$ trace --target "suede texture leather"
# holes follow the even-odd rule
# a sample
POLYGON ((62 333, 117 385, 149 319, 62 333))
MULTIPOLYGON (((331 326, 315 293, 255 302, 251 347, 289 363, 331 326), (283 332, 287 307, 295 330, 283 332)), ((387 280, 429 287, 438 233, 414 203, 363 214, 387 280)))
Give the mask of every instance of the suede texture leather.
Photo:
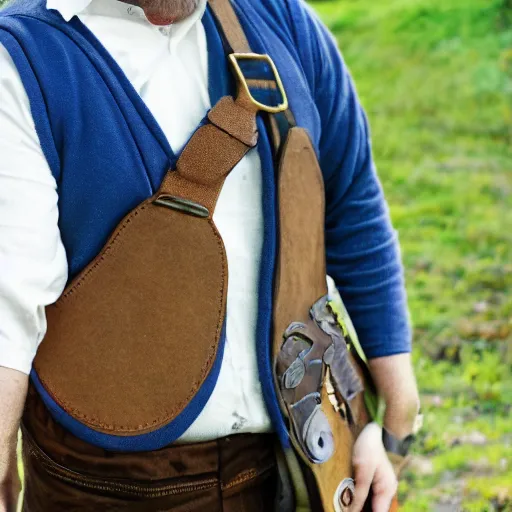
MULTIPOLYGON (((321 298, 327 294, 325 253, 324 246, 325 191, 321 171, 308 132, 296 127, 290 130, 283 147, 278 179, 279 219, 279 252, 275 292, 273 360, 276 367, 276 377, 283 374, 282 359, 278 357, 283 346, 284 333, 293 322, 304 323, 304 334, 317 341, 305 358, 321 360, 332 341, 310 318, 310 309, 321 298)), ((313 510, 332 512, 336 511, 333 499, 341 482, 353 477, 352 454, 354 443, 361 430, 369 421, 363 393, 359 392, 342 410, 343 414, 337 411, 330 402, 326 381, 331 375, 324 372, 321 377, 323 382, 320 392, 322 409, 328 420, 334 439, 334 452, 328 460, 322 463, 313 463, 305 455, 299 433, 292 433, 291 440, 302 461, 305 481, 308 488, 313 510)), ((306 375, 298 387, 284 391, 283 398, 286 394, 303 396, 303 390, 315 391, 313 375, 306 375)), ((369 376, 351 353, 350 362, 363 382, 369 382, 369 376)), ((281 400, 282 413, 289 415, 286 404, 281 400)), ((337 403, 344 404, 344 398, 337 392, 337 403)), ((369 501, 364 510, 372 510, 369 501)))
MULTIPOLYGON (((252 148, 256 146, 257 140, 257 130, 256 121, 253 115, 244 108, 240 107, 231 97, 225 97, 217 104, 216 108, 211 110, 208 115, 208 118, 211 123, 224 131, 233 137, 238 138, 239 141, 252 148)), ((265 84, 269 82, 264 81, 265 84)))
POLYGON ((279 173, 278 191, 279 211, 279 252, 276 279, 274 317, 274 339, 273 354, 275 359, 280 348, 283 334, 292 321, 307 323, 310 309, 315 302, 327 293, 324 234, 325 200, 323 181, 318 162, 307 132, 301 128, 294 127, 290 131, 283 150, 279 173))
POLYGON ((198 218, 155 205, 149 199, 125 218, 100 254, 70 285, 56 304, 47 308, 48 332, 38 352, 34 365, 40 380, 55 401, 72 416, 98 431, 123 435, 152 431, 172 421, 184 408, 193 397, 210 371, 216 356, 225 312, 227 283, 227 261, 222 241, 212 221, 198 218))

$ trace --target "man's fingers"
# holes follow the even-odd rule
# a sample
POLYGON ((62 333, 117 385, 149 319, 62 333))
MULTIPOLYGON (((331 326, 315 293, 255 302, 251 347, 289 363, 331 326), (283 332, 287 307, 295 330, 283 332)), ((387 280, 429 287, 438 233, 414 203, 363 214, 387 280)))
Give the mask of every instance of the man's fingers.
POLYGON ((397 491, 398 482, 390 464, 389 467, 385 471, 381 470, 377 472, 381 475, 377 475, 373 484, 372 512, 388 512, 390 509, 392 501, 397 491))
POLYGON ((373 491, 372 504, 372 512, 388 512, 397 488, 397 480, 391 464, 385 452, 382 444, 380 427, 375 424, 368 424, 355 443, 353 454, 353 461, 355 484, 355 494, 353 503, 350 508, 350 512, 361 512, 368 498, 370 487, 373 491))
POLYGON ((360 512, 362 509, 367 499, 374 476, 375 472, 375 466, 367 461, 362 461, 355 458, 353 462, 354 467, 355 485, 355 491, 354 500, 350 508, 350 512, 360 512))
POLYGON ((396 491, 391 494, 388 493, 384 494, 374 494, 372 501, 372 512, 389 512, 394 496, 396 491))

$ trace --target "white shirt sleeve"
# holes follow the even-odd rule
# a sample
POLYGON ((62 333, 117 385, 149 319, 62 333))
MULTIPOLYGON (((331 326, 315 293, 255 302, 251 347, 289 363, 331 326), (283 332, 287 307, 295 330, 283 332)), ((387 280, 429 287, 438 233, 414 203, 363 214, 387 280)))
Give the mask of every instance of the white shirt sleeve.
POLYGON ((46 332, 45 306, 57 301, 66 283, 68 271, 66 256, 59 232, 56 183, 41 148, 32 117, 28 98, 16 68, 8 52, 0 44, 0 365, 29 374, 38 346, 46 332))

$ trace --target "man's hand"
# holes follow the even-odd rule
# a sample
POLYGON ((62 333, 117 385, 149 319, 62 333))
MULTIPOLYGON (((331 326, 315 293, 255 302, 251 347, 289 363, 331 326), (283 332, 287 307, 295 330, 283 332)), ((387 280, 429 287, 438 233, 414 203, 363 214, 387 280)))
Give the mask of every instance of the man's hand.
MULTIPOLYGON (((386 405, 384 424, 387 430, 400 439, 411 433, 419 408, 419 396, 409 353, 374 359, 369 361, 369 367, 379 393, 386 405)), ((350 512, 361 512, 371 488, 373 492, 372 503, 372 512, 388 512, 397 488, 397 481, 394 470, 382 443, 382 429, 374 422, 365 427, 355 443, 353 455, 353 461, 356 485, 355 498, 350 512)))
POLYGON ((360 512, 365 504, 371 487, 373 492, 372 507, 372 512, 388 512, 392 501, 397 491, 397 480, 395 473, 382 444, 382 431, 379 425, 375 423, 371 423, 363 429, 354 446, 353 457, 354 475, 356 484, 354 501, 350 509, 351 512, 360 512))
POLYGON ((19 492, 19 482, 16 457, 17 435, 26 395, 28 383, 28 376, 17 371, 6 368, 0 366, 0 512, 8 512, 15 511, 19 492))

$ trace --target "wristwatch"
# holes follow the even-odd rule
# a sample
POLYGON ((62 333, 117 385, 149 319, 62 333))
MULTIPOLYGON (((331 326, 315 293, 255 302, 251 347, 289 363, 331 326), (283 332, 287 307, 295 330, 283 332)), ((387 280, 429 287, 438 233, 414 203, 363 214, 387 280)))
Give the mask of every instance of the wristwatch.
POLYGON ((416 438, 416 435, 423 425, 423 416, 420 412, 417 416, 414 424, 412 433, 405 437, 406 438, 399 439, 383 427, 382 430, 382 441, 386 451, 404 457, 408 454, 410 448, 416 438))
POLYGON ((410 447, 415 440, 416 435, 411 434, 402 439, 399 439, 392 434, 383 427, 382 432, 382 440, 386 451, 392 453, 405 457, 408 454, 410 447))

